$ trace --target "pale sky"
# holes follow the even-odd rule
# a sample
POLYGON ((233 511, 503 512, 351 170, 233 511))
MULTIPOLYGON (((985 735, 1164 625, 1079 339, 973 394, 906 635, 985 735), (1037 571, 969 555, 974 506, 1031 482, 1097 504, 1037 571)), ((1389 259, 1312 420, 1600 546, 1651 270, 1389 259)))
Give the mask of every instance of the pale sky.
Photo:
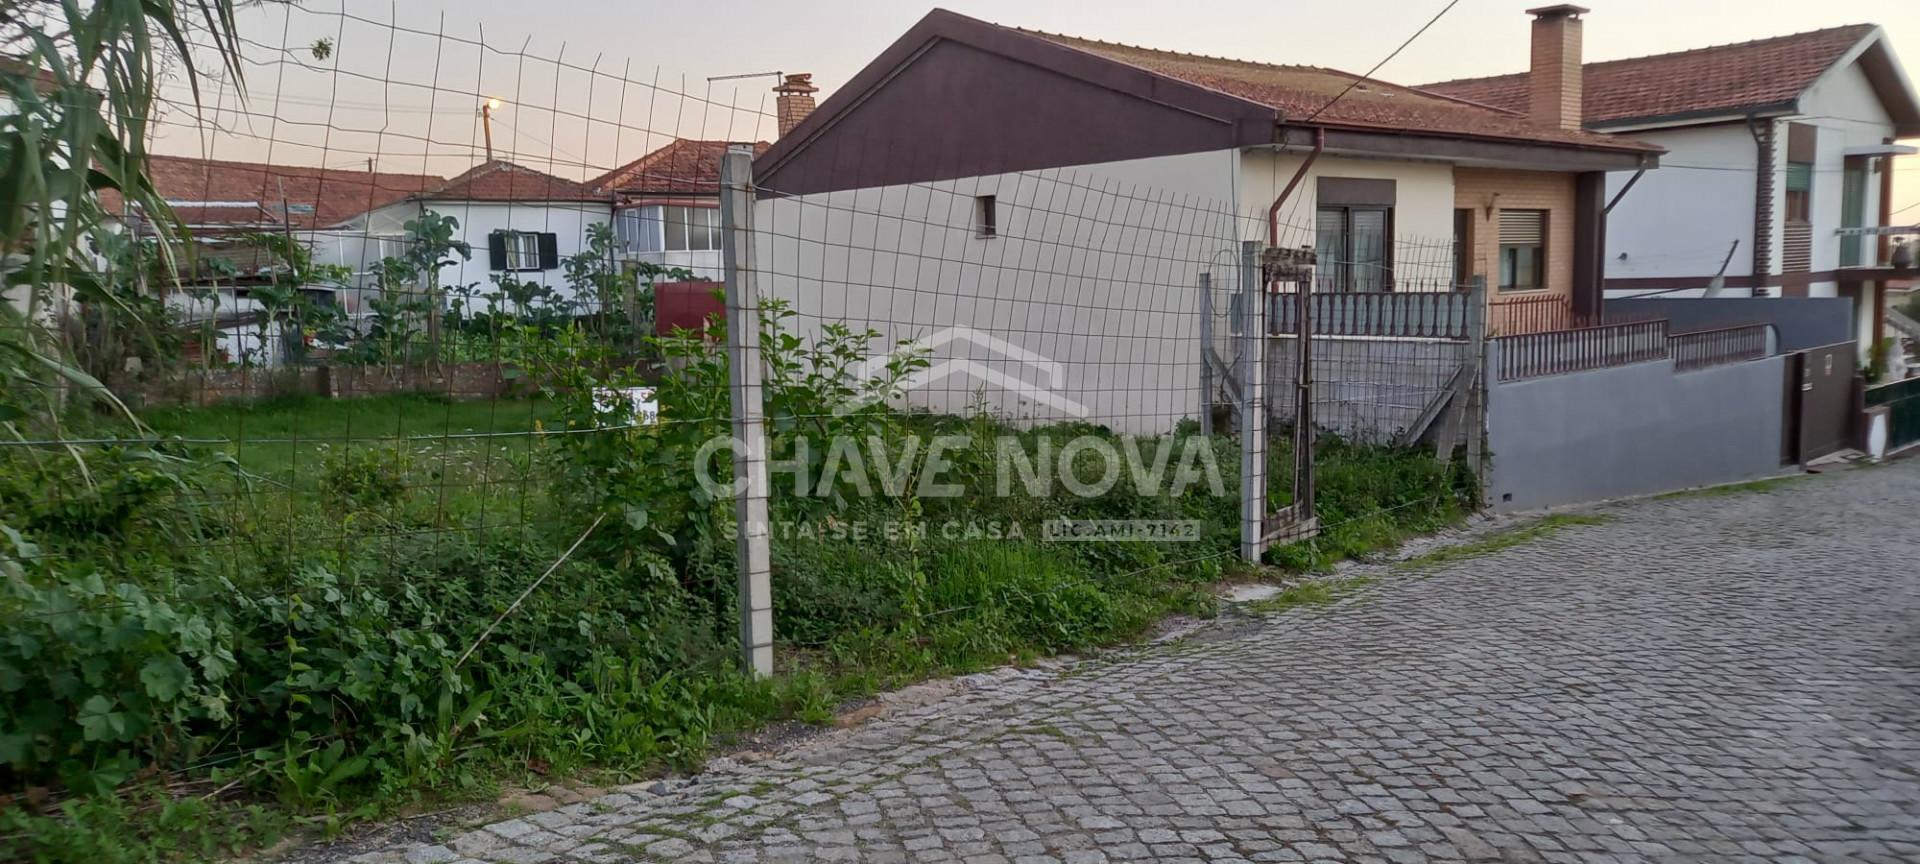
MULTIPOLYGON (((337 167, 454 174, 480 160, 483 148, 477 114, 482 94, 503 99, 494 126, 496 154, 573 178, 589 177, 677 136, 741 139, 773 137, 771 77, 708 83, 707 77, 777 71, 813 73, 823 99, 925 14, 930 5, 884 0, 810 0, 778 3, 735 0, 305 0, 299 9, 249 9, 239 22, 246 46, 248 101, 242 110, 231 86, 210 86, 205 99, 222 134, 201 135, 184 87, 176 87, 156 148, 159 152, 337 167), (324 36, 334 41, 334 56, 317 61, 306 47, 324 36)), ((1364 4, 1267 0, 1050 2, 1046 0, 949 0, 944 7, 993 22, 1173 50, 1363 73, 1446 4, 1444 0, 1376 0, 1364 4)), ((1818 3, 1794 0, 1587 0, 1585 55, 1589 61, 1631 57, 1863 22, 1883 25, 1912 77, 1920 77, 1920 1, 1888 0, 1818 3)), ((1464 0, 1376 76, 1404 84, 1524 70, 1528 63, 1529 3, 1464 0)), ((1895 210, 1920 204, 1920 157, 1906 157, 1898 167, 1895 210)), ((1896 217, 1920 222, 1920 209, 1896 217)))

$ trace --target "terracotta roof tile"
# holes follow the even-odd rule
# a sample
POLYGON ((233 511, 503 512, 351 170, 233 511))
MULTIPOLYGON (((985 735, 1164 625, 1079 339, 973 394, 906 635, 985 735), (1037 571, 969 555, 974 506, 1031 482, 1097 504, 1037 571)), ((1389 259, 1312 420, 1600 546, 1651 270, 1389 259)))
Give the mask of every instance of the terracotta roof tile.
MULTIPOLYGON (((599 191, 617 193, 623 196, 689 194, 717 195, 719 190, 719 163, 727 148, 736 142, 714 140, 677 139, 639 158, 588 181, 587 185, 599 191)), ((753 146, 756 157, 766 152, 771 144, 757 141, 753 146)))
MULTIPOLYGON (((441 178, 427 175, 357 171, 160 155, 148 159, 148 171, 160 196, 174 203, 176 212, 188 225, 214 225, 232 227, 280 227, 284 211, 295 228, 329 227, 367 210, 400 200, 441 182, 441 178)), ((100 199, 109 213, 122 213, 123 201, 115 190, 104 190, 100 199)))
MULTIPOLYGON (((1791 102, 1859 42, 1878 29, 1872 24, 1861 24, 1659 55, 1583 64, 1583 116, 1587 125, 1694 114, 1732 113, 1791 102)), ((1528 72, 1508 75, 1441 82, 1423 86, 1427 91, 1513 111, 1526 110, 1528 72)))
POLYGON ((476 166, 418 197, 427 200, 505 202, 607 201, 609 196, 598 192, 590 185, 568 180, 503 160, 493 160, 476 166))
POLYGON ((1485 106, 1373 79, 1365 79, 1348 91, 1359 76, 1322 67, 1279 65, 1179 53, 1022 30, 1039 38, 1275 108, 1281 112, 1283 121, 1298 123, 1317 113, 1316 124, 1434 133, 1440 135, 1654 151, 1660 148, 1623 138, 1578 130, 1564 130, 1536 125, 1518 112, 1485 106))

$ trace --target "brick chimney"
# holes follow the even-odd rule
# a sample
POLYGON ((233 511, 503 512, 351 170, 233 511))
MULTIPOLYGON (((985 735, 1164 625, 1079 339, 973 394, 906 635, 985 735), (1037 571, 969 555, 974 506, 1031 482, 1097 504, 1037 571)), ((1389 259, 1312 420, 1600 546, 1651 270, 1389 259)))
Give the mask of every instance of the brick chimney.
POLYGON ((816 106, 813 95, 819 89, 812 85, 810 72, 784 75, 784 81, 775 87, 779 136, 783 137, 812 113, 816 106))
POLYGON ((1564 4, 1528 9, 1528 14, 1533 15, 1531 43, 1531 65, 1529 77, 1529 118, 1536 124, 1563 129, 1579 129, 1582 124, 1582 15, 1591 10, 1573 5, 1564 4))

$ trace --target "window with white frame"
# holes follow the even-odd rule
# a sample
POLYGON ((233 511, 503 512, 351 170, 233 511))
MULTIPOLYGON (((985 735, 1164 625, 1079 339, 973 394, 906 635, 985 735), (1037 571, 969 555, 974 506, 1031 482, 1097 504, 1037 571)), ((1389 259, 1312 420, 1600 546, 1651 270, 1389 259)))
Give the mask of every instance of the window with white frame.
POLYGON ((719 212, 717 208, 708 207, 664 206, 663 210, 664 238, 664 249, 671 251, 700 251, 719 250, 721 246, 719 212))
POLYGON ((504 237, 505 269, 515 271, 540 270, 539 234, 531 232, 505 232, 504 237))
POLYGON ((616 236, 623 248, 631 252, 690 251, 717 251, 722 248, 720 217, 717 207, 670 205, 650 205, 629 208, 621 211, 615 221, 616 236))

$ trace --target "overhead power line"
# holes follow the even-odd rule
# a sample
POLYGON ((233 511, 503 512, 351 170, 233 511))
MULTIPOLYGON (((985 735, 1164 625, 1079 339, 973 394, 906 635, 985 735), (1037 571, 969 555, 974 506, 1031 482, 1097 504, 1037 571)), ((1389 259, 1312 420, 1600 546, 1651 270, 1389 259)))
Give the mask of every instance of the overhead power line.
POLYGON ((1322 113, 1330 108, 1356 87, 1364 80, 1369 79, 1381 68, 1393 59, 1422 35, 1458 4, 1459 0, 1452 0, 1418 30, 1404 41, 1392 52, 1376 64, 1363 75, 1357 78, 1338 94, 1306 118, 1304 122, 1310 123, 1322 113))

